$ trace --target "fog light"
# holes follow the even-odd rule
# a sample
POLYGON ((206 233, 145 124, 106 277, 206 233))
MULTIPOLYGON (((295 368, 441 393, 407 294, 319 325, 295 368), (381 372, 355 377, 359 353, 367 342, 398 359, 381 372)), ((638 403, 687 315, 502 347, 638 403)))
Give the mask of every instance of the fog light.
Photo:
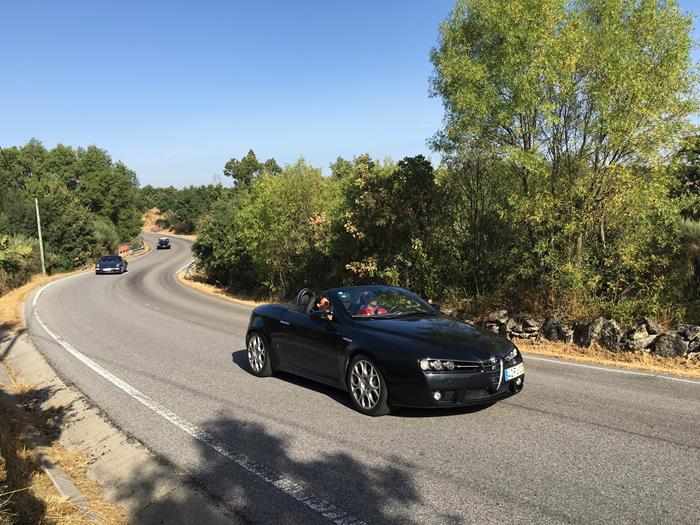
POLYGON ((431 365, 434 370, 442 370, 443 368, 441 361, 437 360, 435 360, 430 363, 431 365))
POLYGON ((443 363, 446 370, 453 370, 455 366, 453 361, 447 361, 443 363))
POLYGON ((520 378, 517 378, 515 383, 516 383, 517 386, 520 386, 522 383, 522 377, 518 377, 520 378))
POLYGON ((442 397, 442 395, 440 391, 435 391, 433 394, 433 396, 436 401, 440 401, 442 397))
POLYGON ((428 359, 423 359, 421 360, 420 361, 420 366, 422 370, 430 370, 430 363, 428 359))

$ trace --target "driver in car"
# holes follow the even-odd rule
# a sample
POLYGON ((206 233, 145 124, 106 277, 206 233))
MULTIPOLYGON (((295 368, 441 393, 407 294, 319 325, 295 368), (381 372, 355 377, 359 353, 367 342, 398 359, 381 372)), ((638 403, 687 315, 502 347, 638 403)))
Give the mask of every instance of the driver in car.
POLYGON ((333 321, 333 315, 329 299, 324 295, 322 295, 319 300, 316 304, 316 309, 322 311, 326 312, 327 319, 333 321))

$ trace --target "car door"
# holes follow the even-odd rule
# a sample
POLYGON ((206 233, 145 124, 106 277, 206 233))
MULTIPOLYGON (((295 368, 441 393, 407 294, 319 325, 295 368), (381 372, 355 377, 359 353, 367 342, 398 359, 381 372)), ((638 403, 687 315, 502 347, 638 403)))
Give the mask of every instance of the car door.
POLYGON ((288 310, 283 316, 280 322, 283 326, 280 336, 281 353, 288 366, 297 373, 323 381, 336 383, 338 379, 338 363, 342 346, 342 337, 334 324, 325 320, 319 321, 312 320, 308 314, 288 310))

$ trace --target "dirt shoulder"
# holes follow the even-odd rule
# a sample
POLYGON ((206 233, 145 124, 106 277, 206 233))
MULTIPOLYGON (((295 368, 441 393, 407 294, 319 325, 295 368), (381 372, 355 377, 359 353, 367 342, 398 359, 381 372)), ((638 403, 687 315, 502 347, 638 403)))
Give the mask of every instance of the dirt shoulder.
POLYGON ((231 294, 222 288, 209 283, 200 275, 194 273, 187 276, 185 270, 178 273, 178 280, 185 285, 207 294, 242 305, 253 307, 257 306, 263 303, 231 294))
POLYGON ((514 340, 516 344, 524 354, 528 353, 571 361, 666 375, 673 375, 691 378, 700 379, 700 359, 685 357, 661 357, 643 352, 612 352, 598 346, 593 346, 586 348, 571 344, 552 342, 546 340, 533 342, 514 340))

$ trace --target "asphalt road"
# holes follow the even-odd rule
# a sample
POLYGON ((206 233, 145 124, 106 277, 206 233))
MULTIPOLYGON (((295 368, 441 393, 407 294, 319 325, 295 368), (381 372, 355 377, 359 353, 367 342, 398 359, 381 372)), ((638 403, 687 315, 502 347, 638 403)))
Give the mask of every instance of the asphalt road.
MULTIPOLYGON (((352 410, 345 393, 290 376, 259 379, 247 372, 244 344, 249 308, 202 294, 177 282, 176 271, 191 259, 189 241, 174 239, 171 251, 154 251, 130 262, 128 274, 98 276, 88 273, 49 285, 35 303, 40 323, 27 302, 27 321, 32 339, 65 380, 76 385, 120 427, 190 476, 217 502, 253 523, 491 523, 514 522, 561 523, 698 523, 700 512, 700 383, 579 366, 526 357, 526 389, 519 395, 482 410, 434 411, 403 410, 382 418, 368 418, 352 410)), ((145 475, 124 489, 152 495, 160 481, 145 475)), ((174 497, 170 505, 187 505, 174 497)))

